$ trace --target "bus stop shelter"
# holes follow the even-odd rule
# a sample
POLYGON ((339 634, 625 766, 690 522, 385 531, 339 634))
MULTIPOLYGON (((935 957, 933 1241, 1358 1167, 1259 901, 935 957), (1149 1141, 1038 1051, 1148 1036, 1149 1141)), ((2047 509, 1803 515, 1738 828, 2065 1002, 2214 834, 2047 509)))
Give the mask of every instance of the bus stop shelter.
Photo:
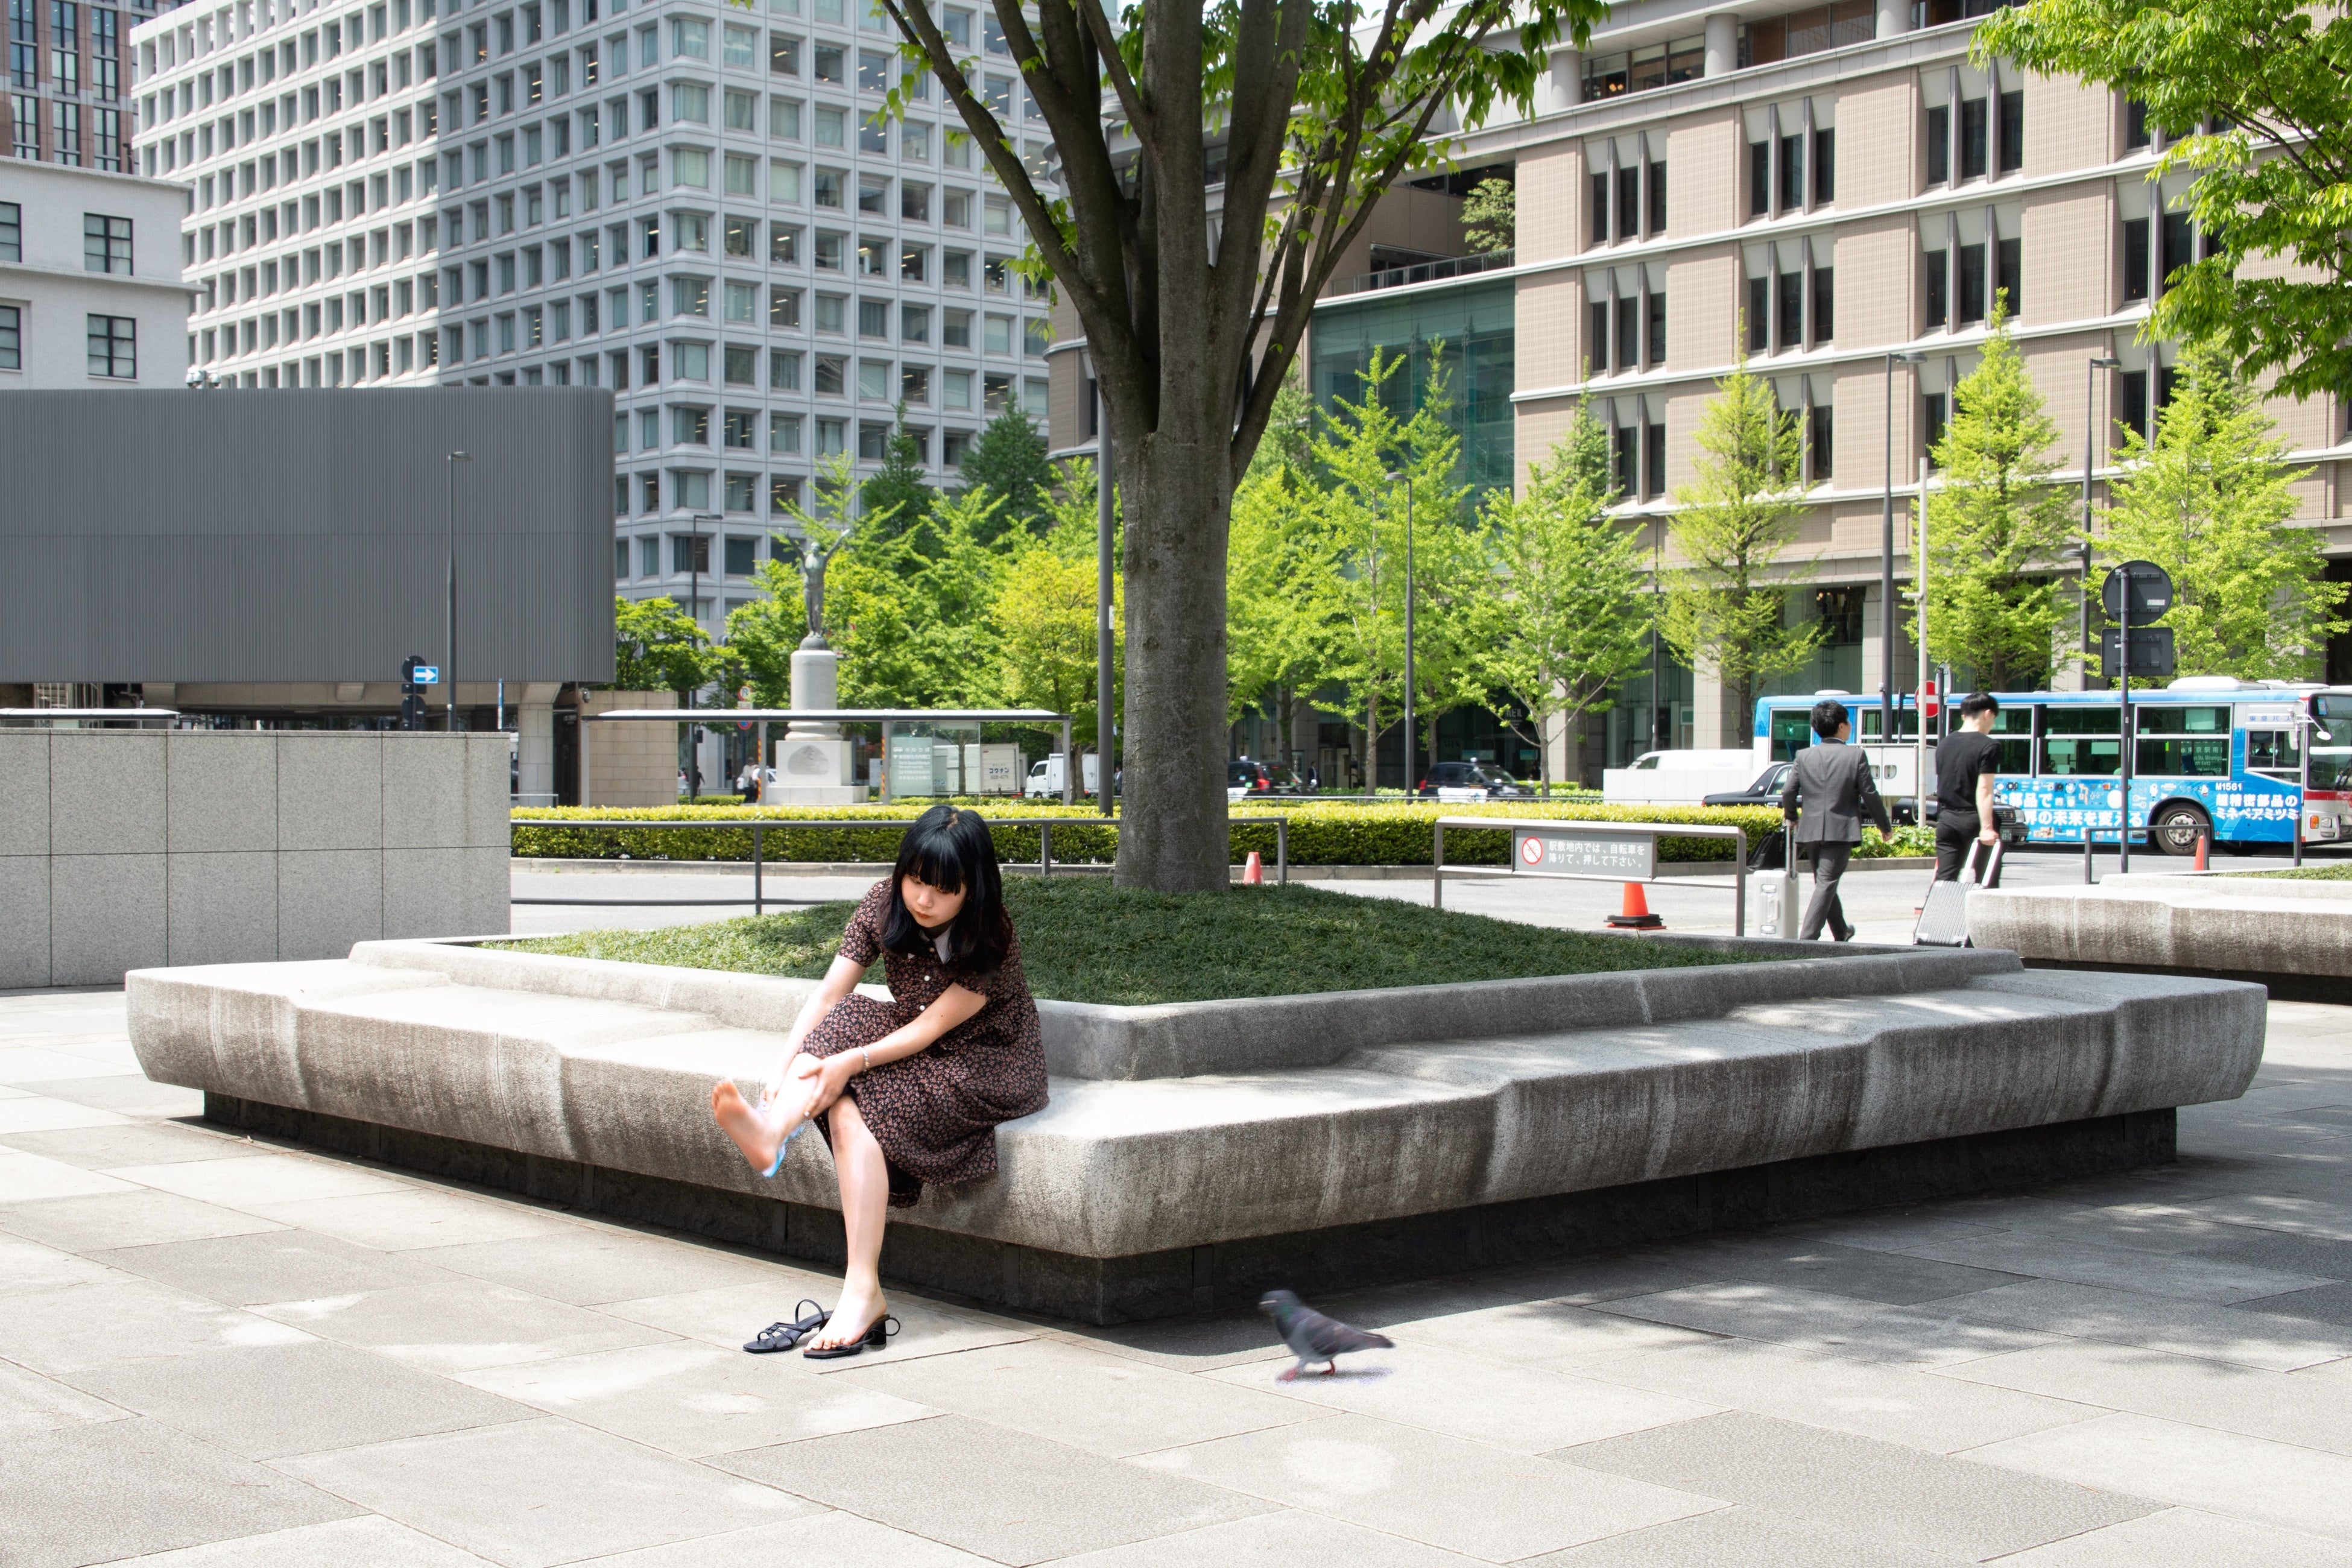
POLYGON ((880 723, 886 752, 893 726, 903 724, 974 724, 993 722, 1058 726, 1060 756, 1064 759, 1062 801, 1073 805, 1077 770, 1071 756, 1071 715, 1043 710, 810 710, 736 708, 730 709, 659 709, 617 710, 592 716, 588 723, 647 722, 750 725, 756 728, 761 765, 768 763, 770 725, 880 723))

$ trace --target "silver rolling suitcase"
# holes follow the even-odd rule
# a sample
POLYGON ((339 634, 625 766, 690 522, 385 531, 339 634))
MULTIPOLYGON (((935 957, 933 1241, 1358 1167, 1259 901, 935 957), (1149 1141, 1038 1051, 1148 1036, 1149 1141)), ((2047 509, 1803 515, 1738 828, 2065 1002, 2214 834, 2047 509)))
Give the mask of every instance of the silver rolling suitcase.
POLYGON ((1966 906, 1969 892, 1998 881, 2003 846, 1998 841, 1988 847, 1979 842, 1971 845, 1958 881, 1932 881, 1915 929, 1914 944, 1959 948, 1970 945, 1966 906))
POLYGON ((1790 854, 1787 831, 1783 828, 1765 837, 1751 857, 1750 885, 1756 900, 1758 935, 1793 940, 1798 936, 1804 909, 1795 858, 1790 854))

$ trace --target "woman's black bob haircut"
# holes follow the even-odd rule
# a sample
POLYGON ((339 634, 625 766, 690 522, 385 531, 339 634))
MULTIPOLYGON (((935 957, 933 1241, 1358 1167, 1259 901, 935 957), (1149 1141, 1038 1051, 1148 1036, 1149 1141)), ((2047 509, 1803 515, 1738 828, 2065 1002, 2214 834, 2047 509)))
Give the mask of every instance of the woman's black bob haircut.
POLYGON ((904 836, 890 881, 882 936, 885 948, 906 955, 936 950, 932 938, 918 924, 903 900, 902 884, 907 876, 945 892, 965 891, 965 902, 948 928, 947 967, 957 973, 979 974, 998 967, 1008 951, 1012 928, 1004 908, 1001 872, 991 836, 978 814, 942 804, 924 812, 904 836))

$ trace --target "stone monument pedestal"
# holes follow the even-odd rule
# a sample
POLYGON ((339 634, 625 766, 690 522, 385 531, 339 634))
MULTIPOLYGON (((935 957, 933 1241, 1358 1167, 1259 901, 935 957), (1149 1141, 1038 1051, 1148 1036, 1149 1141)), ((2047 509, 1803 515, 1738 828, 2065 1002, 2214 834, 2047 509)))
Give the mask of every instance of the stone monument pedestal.
MULTIPOLYGON (((850 748, 835 724, 795 720, 777 744, 774 762, 777 782, 762 790, 762 805, 827 805, 864 804, 868 796, 867 787, 852 782, 850 748)), ((812 634, 791 657, 791 698, 793 709, 823 710, 837 708, 838 655, 824 645, 822 637, 812 634)))

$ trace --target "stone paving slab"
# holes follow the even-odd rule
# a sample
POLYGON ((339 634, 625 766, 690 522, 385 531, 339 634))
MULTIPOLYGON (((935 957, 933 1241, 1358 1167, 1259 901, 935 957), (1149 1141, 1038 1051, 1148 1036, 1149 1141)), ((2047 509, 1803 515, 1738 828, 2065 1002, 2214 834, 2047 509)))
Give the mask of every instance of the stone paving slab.
POLYGON ((2005 1568, 2352 1568, 2352 1551, 2333 1542, 2246 1521, 2177 1508, 2031 1550, 2006 1560, 2005 1568))
POLYGON ((2143 1497, 2230 1514, 2340 1541, 2352 1542, 2352 1520, 2346 1517, 2346 1500, 2352 1497, 2352 1458, 2278 1442, 2131 1414, 2114 1414, 2092 1421, 1986 1446, 1969 1456, 1982 1463, 2050 1478, 2077 1489, 2124 1489, 2143 1497))
POLYGON ((597 1554, 692 1540, 719 1531, 776 1525, 815 1510, 799 1498, 569 1423, 547 1418, 350 1448, 280 1462, 286 1474, 511 1568, 551 1568, 597 1554))
POLYGON ((1696 1488, 1730 1501, 1752 1504, 1869 1538, 1970 1560, 1991 1558, 2157 1510, 2122 1484, 2094 1490, 2061 1481, 1988 1471, 1981 1464, 1744 1412, 1728 1412, 1566 1451, 1559 1458, 1613 1474, 1696 1488))
POLYGON ((2244 1102, 2184 1110, 2177 1166, 1359 1292, 1317 1303, 1398 1341, 1332 1378, 1276 1383, 1290 1358, 1247 1310, 1095 1331, 895 1292, 903 1331, 886 1353, 824 1364, 741 1355, 740 1340, 834 1283, 816 1268, 204 1126, 164 1110, 79 1105, 52 1090, 144 1082, 106 1068, 124 1046, 121 994, 0 995, 0 1048, 79 1056, 95 1070, 9 1088, 20 1129, 0 1134, 0 1559, 32 1568, 136 1561, 142 1568, 415 1568, 589 1563, 634 1568, 965 1568, 1031 1563, 1099 1568, 1932 1568, 1996 1558, 2011 1568, 2352 1568, 2352 1330, 2328 1318, 2352 1285, 2352 1168, 2336 1110, 2352 1106, 2352 1009, 2274 1003, 2266 1064, 2244 1102))

